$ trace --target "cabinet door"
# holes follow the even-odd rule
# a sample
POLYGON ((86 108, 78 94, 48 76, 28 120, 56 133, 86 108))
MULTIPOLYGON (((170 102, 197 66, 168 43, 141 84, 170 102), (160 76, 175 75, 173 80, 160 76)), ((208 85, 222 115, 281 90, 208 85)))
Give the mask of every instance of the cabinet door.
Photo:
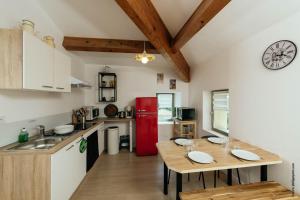
POLYGON ((76 141, 68 145, 67 146, 51 156, 51 200, 56 200, 69 199, 79 185, 86 173, 86 150, 83 154, 79 152, 79 147, 81 139, 77 139, 76 141))
POLYGON ((71 92, 71 85, 70 81, 71 71, 71 61, 70 57, 62 53, 57 50, 55 50, 54 53, 54 71, 55 77, 54 75, 55 81, 55 90, 61 92, 71 92))
MULTIPOLYGON (((86 174, 86 160, 87 158, 86 153, 88 152, 84 151, 83 153, 80 153, 79 149, 80 145, 82 139, 80 137, 75 143, 75 147, 73 152, 74 154, 72 155, 73 161, 72 159, 73 165, 72 163, 74 170, 72 175, 73 179, 73 192, 74 192, 81 182, 85 176, 86 174)), ((86 138, 87 137, 83 138, 86 139, 86 138)))
POLYGON ((71 196, 73 192, 73 179, 72 174, 75 174, 74 166, 72 164, 72 156, 74 153, 75 149, 75 145, 73 144, 69 144, 71 145, 68 145, 64 148, 51 156, 51 200, 56 200, 69 199, 71 196))
POLYGON ((49 46, 36 37, 29 33, 23 31, 23 88, 26 89, 40 90, 53 91, 54 89, 54 69, 53 65, 54 55, 54 49, 49 46))
POLYGON ((104 150, 104 125, 100 125, 98 132, 98 140, 99 156, 100 156, 104 150))

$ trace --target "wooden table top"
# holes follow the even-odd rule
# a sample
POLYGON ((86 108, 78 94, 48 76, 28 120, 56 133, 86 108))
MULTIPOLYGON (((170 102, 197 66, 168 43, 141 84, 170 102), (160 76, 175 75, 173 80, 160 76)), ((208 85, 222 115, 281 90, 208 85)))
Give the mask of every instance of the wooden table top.
POLYGON ((283 163, 280 157, 274 154, 260 148, 243 142, 232 138, 225 149, 225 145, 214 144, 210 142, 205 139, 193 139, 195 148, 194 150, 205 152, 209 154, 214 158, 215 162, 208 164, 201 164, 192 162, 184 156, 188 153, 187 152, 186 148, 175 144, 174 141, 166 141, 157 143, 157 147, 160 155, 167 166, 171 170, 182 174, 187 173, 199 172, 204 171, 212 171, 216 170, 229 169, 250 167, 283 163), (232 155, 229 151, 234 148, 237 148, 250 151, 259 155, 262 159, 258 161, 247 161, 239 159, 232 155))
POLYGON ((184 192, 180 193, 181 200, 300 200, 300 197, 291 191, 286 188, 275 182, 262 182, 260 183, 255 183, 243 185, 230 186, 228 187, 209 188, 205 190, 199 190, 192 192, 184 192))

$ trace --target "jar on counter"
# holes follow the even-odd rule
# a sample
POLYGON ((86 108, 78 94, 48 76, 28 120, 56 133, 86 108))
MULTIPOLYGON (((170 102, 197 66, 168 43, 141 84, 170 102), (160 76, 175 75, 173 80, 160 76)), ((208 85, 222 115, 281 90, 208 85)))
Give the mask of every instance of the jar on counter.
POLYGON ((43 41, 49 45, 50 46, 54 48, 55 48, 54 38, 51 36, 44 36, 43 39, 43 41))

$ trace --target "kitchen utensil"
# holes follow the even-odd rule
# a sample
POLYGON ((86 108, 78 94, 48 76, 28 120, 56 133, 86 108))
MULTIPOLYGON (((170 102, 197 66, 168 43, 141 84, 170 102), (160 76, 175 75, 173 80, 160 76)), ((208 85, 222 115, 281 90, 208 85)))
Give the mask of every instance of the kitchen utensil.
POLYGON ((183 146, 193 145, 191 144, 193 143, 192 140, 189 139, 179 138, 173 141, 178 145, 183 146))
POLYGON ((256 154, 252 152, 245 150, 238 149, 235 149, 231 150, 231 153, 238 158, 239 158, 250 161, 257 161, 261 160, 261 157, 260 157, 256 154))
POLYGON ((108 117, 115 117, 117 115, 118 111, 117 105, 116 107, 114 104, 108 104, 104 109, 104 114, 108 117))
POLYGON ((214 162, 214 160, 212 156, 204 152, 198 151, 192 151, 188 153, 188 157, 193 161, 199 163, 208 164, 214 162))
POLYGON ((226 143, 226 139, 225 138, 217 137, 208 137, 207 140, 213 143, 218 144, 225 144, 226 143))
POLYGON ((74 125, 61 125, 63 126, 58 126, 54 128, 54 132, 57 134, 61 135, 70 133, 74 131, 74 125))
POLYGON ((76 113, 75 109, 74 111, 73 109, 72 118, 72 124, 77 124, 78 123, 78 119, 76 113))
POLYGON ((54 38, 51 36, 44 36, 42 40, 50 46, 54 48, 55 48, 54 38))

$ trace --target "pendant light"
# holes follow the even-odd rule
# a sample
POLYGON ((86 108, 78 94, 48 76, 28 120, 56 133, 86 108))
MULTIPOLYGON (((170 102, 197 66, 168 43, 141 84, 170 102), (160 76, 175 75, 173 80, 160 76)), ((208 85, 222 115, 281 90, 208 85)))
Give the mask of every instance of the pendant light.
POLYGON ((151 54, 148 54, 146 51, 145 44, 145 40, 144 42, 144 49, 143 53, 140 54, 136 54, 135 59, 136 60, 142 62, 144 64, 146 64, 151 61, 155 60, 155 56, 151 54))

